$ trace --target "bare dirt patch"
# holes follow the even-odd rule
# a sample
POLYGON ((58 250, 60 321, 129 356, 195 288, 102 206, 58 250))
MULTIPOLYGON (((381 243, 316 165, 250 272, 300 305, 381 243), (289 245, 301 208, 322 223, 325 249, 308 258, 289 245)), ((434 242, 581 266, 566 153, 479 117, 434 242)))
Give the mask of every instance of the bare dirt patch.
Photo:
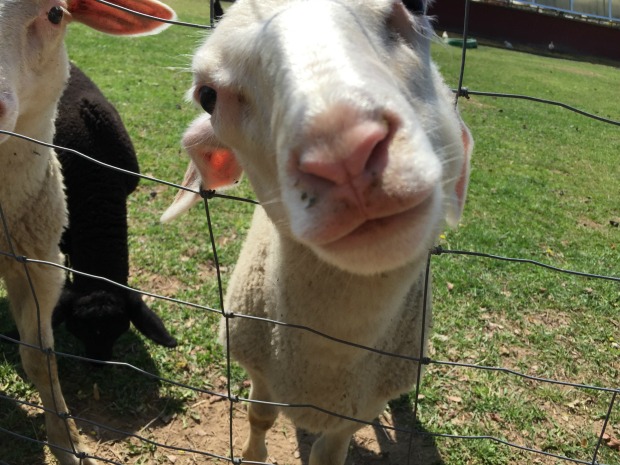
MULTIPOLYGON (((105 423, 127 431, 136 431, 136 435, 158 443, 159 447, 150 447, 141 440, 82 423, 83 432, 93 439, 92 450, 98 456, 124 464, 164 464, 185 465, 226 463, 232 443, 235 456, 240 455, 243 442, 247 434, 246 406, 240 403, 231 404, 228 400, 205 394, 189 405, 184 413, 167 416, 156 416, 148 421, 148 415, 135 421, 106 418, 105 423)), ((411 412, 398 410, 393 412, 387 411, 376 421, 383 426, 365 426, 355 435, 350 448, 346 465, 406 465, 410 447, 410 438, 408 434, 398 432, 391 428, 411 429, 411 412)), ((281 414, 268 436, 269 462, 278 465, 307 465, 310 448, 316 437, 297 429, 281 414)), ((443 463, 432 440, 418 436, 412 441, 412 465, 417 464, 433 465, 443 463)))

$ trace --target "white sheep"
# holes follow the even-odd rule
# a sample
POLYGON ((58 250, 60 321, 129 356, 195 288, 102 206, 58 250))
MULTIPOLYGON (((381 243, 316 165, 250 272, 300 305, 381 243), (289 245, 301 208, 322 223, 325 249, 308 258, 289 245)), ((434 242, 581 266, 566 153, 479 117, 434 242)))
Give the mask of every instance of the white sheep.
MULTIPOLYGON (((409 390, 417 379, 418 363, 342 344, 311 332, 241 317, 247 315, 306 327, 363 346, 416 358, 422 355, 424 272, 427 254, 447 221, 456 226, 464 205, 473 140, 454 107, 452 95, 430 60, 429 47, 432 30, 423 7, 410 14, 400 0, 238 0, 194 55, 192 97, 210 114, 199 117, 187 131, 182 142, 192 159, 184 182, 187 187, 215 189, 235 182, 244 170, 260 201, 228 288, 224 309, 235 316, 221 327, 221 338, 233 356, 248 372, 252 382, 249 409, 250 435, 243 448, 243 459, 262 462, 268 457, 264 438, 280 410, 270 403, 309 404, 339 415, 370 421, 381 413, 388 401, 409 390)), ((311 449, 309 465, 343 465, 352 434, 363 425, 310 407, 282 408, 298 427, 321 435, 311 449)), ((161 218, 169 222, 201 198, 184 190, 161 218)))
MULTIPOLYGON (((73 422, 64 418, 67 408, 59 385, 55 357, 45 352, 53 348, 51 317, 64 281, 64 271, 55 267, 22 262, 10 254, 62 264, 58 243, 67 218, 60 167, 54 151, 47 147, 5 133, 0 133, 0 201, 2 224, 6 224, 9 236, 0 228, 0 275, 4 280, 12 311, 21 338, 20 353, 24 369, 38 390, 45 412, 48 441, 52 451, 62 465, 95 465, 73 422)), ((0 130, 14 132, 49 143, 53 140, 55 114, 58 102, 68 77, 69 65, 63 40, 66 27, 71 20, 81 22, 101 31, 121 35, 153 33, 162 29, 162 24, 91 0, 0 0, 0 126, 0 130)), ((174 12, 161 3, 151 0, 141 2, 113 1, 120 6, 139 8, 145 13, 167 19, 174 19, 174 12)))

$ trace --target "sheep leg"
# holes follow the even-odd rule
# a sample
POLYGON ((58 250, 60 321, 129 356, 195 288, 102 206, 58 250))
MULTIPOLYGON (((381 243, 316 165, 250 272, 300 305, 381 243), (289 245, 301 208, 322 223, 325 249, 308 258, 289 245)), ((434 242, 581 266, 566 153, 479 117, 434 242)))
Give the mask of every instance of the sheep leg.
MULTIPOLYGON (((267 431, 272 427, 278 415, 278 411, 276 407, 271 405, 259 403, 250 403, 248 407, 248 418, 250 425, 250 433, 248 438, 243 447, 243 457, 245 460, 261 462, 266 461, 268 453, 265 441, 267 431)), ((269 391, 266 384, 257 377, 252 377, 252 386, 249 399, 253 400, 270 401, 270 396, 269 391)))
POLYGON ((45 415, 48 440, 52 452, 62 465, 96 465, 95 461, 77 458, 75 452, 88 452, 80 442, 78 431, 73 420, 60 417, 68 411, 60 387, 55 356, 44 351, 53 348, 53 335, 51 323, 52 312, 64 279, 63 271, 29 264, 29 274, 36 293, 36 302, 24 271, 17 268, 6 280, 6 285, 13 316, 16 322, 21 340, 25 345, 20 345, 20 355, 25 372, 38 391, 43 405, 46 410, 45 415))
POLYGON ((346 459, 351 438, 353 434, 361 425, 350 424, 339 430, 325 432, 316 440, 311 449, 309 463, 309 465, 343 465, 346 459))

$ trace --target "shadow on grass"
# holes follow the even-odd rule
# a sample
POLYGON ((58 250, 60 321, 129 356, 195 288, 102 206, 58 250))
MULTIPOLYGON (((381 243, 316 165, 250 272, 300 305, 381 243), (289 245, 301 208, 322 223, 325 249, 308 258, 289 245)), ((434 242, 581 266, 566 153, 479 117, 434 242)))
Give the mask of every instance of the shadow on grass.
MULTIPOLYGON (((426 431, 418 420, 413 417, 413 412, 407 396, 390 402, 390 425, 400 432, 375 426, 361 430, 355 435, 350 447, 345 465, 444 465, 433 437, 424 434, 426 431), (413 431, 413 433, 406 433, 401 430, 413 431)), ((302 464, 308 465, 311 446, 318 437, 298 429, 296 433, 302 464)))
MULTIPOLYGON (((181 411, 185 402, 181 400, 164 396, 160 394, 161 382, 125 366, 100 365, 67 357, 58 356, 58 369, 65 400, 74 416, 86 420, 77 422, 81 432, 90 438, 91 450, 97 455, 92 443, 119 440, 130 434, 137 434, 156 418, 181 411)), ((46 452, 43 445, 38 442, 46 440, 44 414, 40 409, 23 405, 4 399, 0 399, 0 427, 12 433, 0 431, 0 459, 11 465, 29 465, 45 463, 46 452)), ((39 401, 21 366, 18 344, 0 340, 0 394, 39 405, 39 401)), ((158 377, 159 372, 157 366, 143 340, 133 332, 127 332, 116 342, 114 350, 114 360, 125 362, 158 377)), ((84 356, 81 343, 62 327, 55 330, 56 352, 84 356)), ((10 315, 7 299, 0 298, 0 334, 15 338, 17 331, 10 315)))
POLYGON ((0 431, 0 463, 6 463, 11 465, 34 464, 44 464, 45 462, 43 446, 37 442, 45 439, 45 432, 43 415, 30 415, 23 409, 8 400, 0 399, 0 427, 10 430, 11 434, 0 431), (33 438, 35 441, 25 439, 21 439, 21 437, 33 438))

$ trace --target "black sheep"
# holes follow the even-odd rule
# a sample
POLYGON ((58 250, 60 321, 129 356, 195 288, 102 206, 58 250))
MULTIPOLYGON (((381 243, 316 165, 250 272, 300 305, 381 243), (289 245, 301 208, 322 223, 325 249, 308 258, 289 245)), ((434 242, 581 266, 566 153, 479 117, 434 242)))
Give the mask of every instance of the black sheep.
MULTIPOLYGON (((122 285, 127 285, 129 272, 128 259, 126 198, 138 185, 137 177, 106 168, 66 151, 57 150, 63 171, 69 215, 69 225, 62 237, 61 248, 73 269, 106 278, 122 285)), ((168 332, 160 319, 143 301, 140 294, 120 288, 107 282, 74 274, 72 280, 68 276, 61 297, 54 311, 53 322, 55 326, 64 322, 69 331, 84 343, 87 357, 106 361, 111 358, 113 345, 117 338, 129 329, 130 321, 143 334, 157 343, 167 347, 175 347, 177 342, 168 332)), ((54 144, 76 150, 104 163, 138 173, 139 167, 133 145, 118 113, 93 82, 78 68, 72 64, 70 78, 59 105, 54 144)))

